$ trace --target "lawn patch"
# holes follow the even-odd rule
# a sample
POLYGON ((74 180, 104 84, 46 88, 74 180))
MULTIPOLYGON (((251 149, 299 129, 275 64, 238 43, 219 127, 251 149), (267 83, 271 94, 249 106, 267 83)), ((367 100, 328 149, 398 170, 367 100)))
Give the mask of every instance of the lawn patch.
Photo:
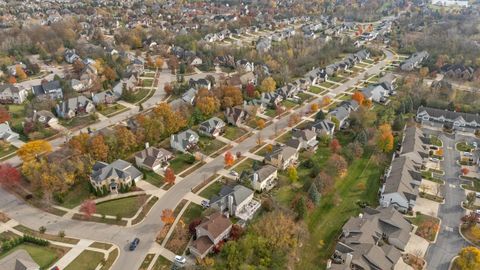
POLYGON ((431 242, 434 241, 439 229, 439 224, 440 222, 438 218, 417 212, 417 214, 415 217, 407 218, 412 224, 418 226, 417 230, 416 231, 416 235, 417 235, 431 242))
POLYGON ((209 185, 209 186, 199 193, 199 197, 200 196, 204 198, 209 199, 213 196, 218 194, 220 191, 223 185, 223 183, 219 181, 215 181, 215 182, 209 185))
POLYGON ((172 264, 171 262, 162 256, 160 254, 157 259, 152 269, 153 270, 167 270, 171 268, 172 264))
POLYGON ((96 205, 96 213, 103 215, 119 216, 121 217, 130 218, 134 216, 147 199, 149 197, 146 195, 137 195, 139 196, 134 196, 116 199, 104 202, 98 203, 96 205))
POLYGON ((203 154, 208 156, 225 146, 226 144, 216 139, 209 138, 204 136, 200 136, 199 142, 198 145, 201 150, 201 151, 203 154))
POLYGON ((227 125, 224 132, 223 137, 227 138, 229 140, 234 141, 242 136, 248 132, 243 129, 238 127, 227 125))
POLYGON ((103 261, 104 255, 101 253, 93 251, 88 250, 84 250, 81 254, 70 263, 65 269, 66 270, 95 270, 98 265, 103 261))
POLYGON ((143 220, 150 210, 155 204, 159 199, 158 197, 154 196, 153 198, 149 200, 147 204, 144 206, 139 214, 136 218, 132 220, 131 224, 134 225, 139 223, 143 220))
POLYGON ((253 163, 256 161, 248 158, 244 160, 234 168, 235 171, 240 174, 245 170, 252 170, 253 163))
POLYGON ((42 269, 47 269, 49 267, 66 253, 68 249, 66 248, 51 245, 47 246, 40 246, 29 243, 23 243, 8 251, 4 253, 0 253, 0 259, 5 257, 14 252, 18 250, 25 250, 40 267, 42 269))
POLYGON ((31 229, 22 225, 18 225, 13 228, 15 229, 25 234, 26 234, 39 238, 52 241, 61 242, 71 244, 77 244, 80 240, 76 239, 65 237, 61 237, 57 235, 45 234, 44 232, 43 234, 37 231, 31 229))
POLYGON ((157 187, 160 187, 165 183, 164 178, 160 175, 152 171, 144 170, 142 170, 142 171, 144 175, 144 180, 153 185, 157 187))
POLYGON ((88 197, 93 196, 90 192, 90 183, 86 181, 80 181, 80 182, 76 184, 68 190, 64 196, 62 196, 63 200, 63 202, 59 204, 60 206, 71 209, 81 204, 84 200, 90 198, 88 197))
POLYGON ((314 86, 310 86, 309 91, 313 93, 318 94, 324 91, 325 90, 319 87, 314 86))
POLYGON ((144 270, 148 269, 149 266, 152 262, 155 255, 154 253, 150 253, 148 254, 147 254, 142 263, 139 269, 140 270, 144 270))
POLYGON ((174 174, 178 174, 194 164, 195 162, 195 158, 193 155, 189 154, 181 153, 183 154, 177 154, 175 158, 169 161, 170 165, 170 168, 176 173, 174 174))
POLYGON ((60 119, 59 122, 61 125, 67 128, 75 128, 87 126, 92 124, 98 121, 96 117, 92 114, 93 115, 87 115, 75 117, 71 119, 60 119))
MULTIPOLYGON (((473 243, 478 246, 480 246, 480 239, 474 235, 473 231, 475 227, 476 226, 480 226, 476 224, 468 226, 467 224, 462 224, 461 227, 461 231, 464 237, 466 238, 473 243)), ((476 229, 478 229, 477 227, 476 229)))
POLYGON ((456 144, 456 148, 458 151, 465 152, 470 152, 474 150, 474 147, 466 142, 460 142, 456 144))
POLYGON ((124 105, 116 103, 117 104, 113 104, 104 106, 98 106, 98 112, 105 116, 110 117, 111 117, 120 113, 127 110, 127 109, 124 105))

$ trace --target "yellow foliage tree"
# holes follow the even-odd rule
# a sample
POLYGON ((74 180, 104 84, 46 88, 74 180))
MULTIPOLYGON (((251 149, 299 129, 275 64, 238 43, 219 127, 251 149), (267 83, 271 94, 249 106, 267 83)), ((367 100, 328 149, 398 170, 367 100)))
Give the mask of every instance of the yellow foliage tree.
POLYGON ((260 87, 261 91, 266 92, 273 92, 276 88, 276 84, 275 80, 271 77, 266 77, 261 83, 260 87))
POLYGON ((480 249, 477 248, 472 246, 471 246, 463 248, 460 252, 459 256, 455 261, 459 269, 466 270, 475 270, 480 269, 480 249))
POLYGON ((48 141, 42 140, 35 140, 27 143, 22 146, 18 149, 17 154, 22 160, 23 162, 27 162, 32 160, 36 158, 37 156, 48 153, 52 151, 52 147, 48 141))
POLYGON ((20 80, 25 80, 27 77, 27 75, 23 69, 20 65, 16 65, 15 69, 16 75, 20 80))

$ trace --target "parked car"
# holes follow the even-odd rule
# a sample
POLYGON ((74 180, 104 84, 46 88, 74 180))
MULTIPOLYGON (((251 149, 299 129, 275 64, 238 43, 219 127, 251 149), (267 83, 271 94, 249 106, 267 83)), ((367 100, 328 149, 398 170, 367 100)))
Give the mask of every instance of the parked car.
POLYGON ((430 161, 434 162, 438 162, 441 161, 437 158, 430 158, 429 157, 430 161))
POLYGON ((480 192, 476 192, 476 197, 479 198, 480 198, 480 192))
POLYGON ((238 177, 239 175, 236 171, 232 170, 228 173, 233 176, 238 177))
POLYGON ((176 257, 175 255, 175 262, 179 263, 180 264, 185 264, 186 262, 186 258, 182 256, 177 255, 176 257))
POLYGON ((478 148, 477 142, 472 142, 472 146, 476 148, 478 148))
POLYGON ((134 251, 138 245, 140 241, 140 239, 139 238, 135 238, 131 243, 129 247, 130 252, 131 251, 134 251))
POLYGON ((208 200, 202 200, 201 202, 201 206, 204 208, 209 208, 210 207, 209 202, 208 200))
POLYGON ((57 266, 53 266, 55 267, 51 268, 51 270, 59 270, 61 269, 57 266))

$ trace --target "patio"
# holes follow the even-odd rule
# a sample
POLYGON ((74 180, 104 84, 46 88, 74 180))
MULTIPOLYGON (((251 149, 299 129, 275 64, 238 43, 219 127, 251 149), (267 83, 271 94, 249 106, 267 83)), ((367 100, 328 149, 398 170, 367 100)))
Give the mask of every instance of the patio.
POLYGON ((251 200, 250 202, 241 209, 240 209, 236 215, 236 216, 242 220, 246 220, 244 221, 251 219, 258 209, 260 208, 261 204, 261 203, 255 200, 251 200))

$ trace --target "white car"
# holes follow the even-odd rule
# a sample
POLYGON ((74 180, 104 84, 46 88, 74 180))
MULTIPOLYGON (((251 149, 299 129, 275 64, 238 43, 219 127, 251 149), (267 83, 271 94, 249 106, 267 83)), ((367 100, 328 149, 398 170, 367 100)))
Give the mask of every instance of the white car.
POLYGON ((186 258, 182 256, 177 255, 176 257, 175 255, 175 262, 179 263, 180 264, 185 264, 186 262, 186 258))
POLYGON ((480 192, 476 192, 476 197, 479 198, 480 198, 480 192))
POLYGON ((233 176, 238 177, 239 175, 236 171, 232 170, 228 173, 233 176))
POLYGON ((430 161, 434 162, 438 162, 441 161, 437 158, 430 158, 430 161))

